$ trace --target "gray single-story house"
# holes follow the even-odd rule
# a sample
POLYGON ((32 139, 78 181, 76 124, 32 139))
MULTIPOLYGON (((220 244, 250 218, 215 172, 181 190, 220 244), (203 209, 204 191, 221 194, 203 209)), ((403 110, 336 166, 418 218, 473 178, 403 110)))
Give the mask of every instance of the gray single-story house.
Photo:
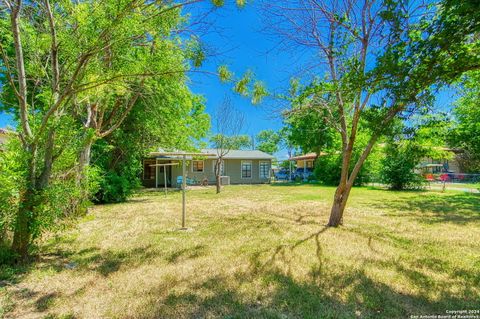
MULTIPOLYGON (((221 168, 222 184, 255 184, 270 183, 273 156, 258 150, 230 150, 223 158, 221 168)), ((143 160, 143 165, 142 184, 147 188, 164 187, 166 182, 168 187, 179 187, 179 179, 182 175, 182 161, 183 157, 182 152, 167 152, 160 150, 157 152, 152 152, 149 157, 143 160)), ((203 182, 210 184, 215 184, 215 163, 218 158, 219 150, 215 149, 202 149, 199 154, 206 154, 203 156, 187 156, 187 162, 186 173, 187 179, 190 183, 199 184, 203 182)))

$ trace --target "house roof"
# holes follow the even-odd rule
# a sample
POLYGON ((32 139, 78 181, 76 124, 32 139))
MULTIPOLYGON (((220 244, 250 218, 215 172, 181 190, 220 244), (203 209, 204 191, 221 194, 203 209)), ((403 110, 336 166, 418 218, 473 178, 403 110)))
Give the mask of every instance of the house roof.
MULTIPOLYGON (((292 157, 289 159, 290 161, 307 160, 313 160, 317 158, 318 157, 317 153, 313 152, 311 153, 309 153, 297 156, 292 157)), ((329 154, 323 152, 322 152, 321 151, 320 156, 325 156, 329 154)))
MULTIPOLYGON (((223 156, 223 158, 228 159, 274 159, 275 157, 259 150, 230 150, 227 154, 223 156)), ((202 153, 210 153, 217 154, 217 158, 218 157, 219 151, 218 149, 201 149, 202 153)))
MULTIPOLYGON (((199 157, 206 156, 212 158, 218 158, 218 155, 221 151, 217 149, 203 149, 198 152, 188 152, 176 151, 172 152, 159 149, 158 152, 153 152, 149 155, 159 158, 159 157, 170 158, 176 158, 180 156, 186 155, 189 157, 186 159, 190 159, 194 157, 199 157)), ((227 154, 222 157, 225 159, 274 159, 274 156, 258 150, 230 150, 227 154)))

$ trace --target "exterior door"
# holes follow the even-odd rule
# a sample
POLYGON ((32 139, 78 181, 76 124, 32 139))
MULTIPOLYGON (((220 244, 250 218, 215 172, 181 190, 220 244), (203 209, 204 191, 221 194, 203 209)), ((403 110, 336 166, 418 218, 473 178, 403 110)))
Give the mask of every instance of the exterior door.
MULTIPOLYGON (((157 185, 157 187, 165 187, 165 179, 168 187, 172 186, 171 185, 171 171, 172 167, 170 166, 158 166, 157 185)), ((159 164, 167 164, 167 162, 159 162, 159 164)))

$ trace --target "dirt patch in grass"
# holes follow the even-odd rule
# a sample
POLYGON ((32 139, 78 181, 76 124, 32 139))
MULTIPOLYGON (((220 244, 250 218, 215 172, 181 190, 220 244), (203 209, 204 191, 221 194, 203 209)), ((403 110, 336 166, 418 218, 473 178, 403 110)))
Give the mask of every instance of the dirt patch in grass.
POLYGON ((173 191, 166 198, 161 191, 142 193, 127 203, 94 207, 86 218, 74 229, 67 230, 42 244, 42 252, 37 262, 24 269, 17 270, 5 267, 1 269, 3 281, 0 289, 1 315, 6 318, 342 318, 405 318, 413 314, 445 313, 447 309, 475 309, 480 299, 480 196, 472 194, 421 192, 394 192, 362 188, 354 188, 345 217, 345 226, 333 229, 326 227, 333 188, 310 186, 229 186, 218 196, 211 187, 189 191, 187 223, 190 231, 179 231, 181 216, 181 194, 173 191))

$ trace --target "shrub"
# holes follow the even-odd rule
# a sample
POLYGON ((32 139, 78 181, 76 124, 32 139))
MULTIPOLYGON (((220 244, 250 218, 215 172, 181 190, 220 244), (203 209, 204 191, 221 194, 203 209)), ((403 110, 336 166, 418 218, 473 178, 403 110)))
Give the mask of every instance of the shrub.
MULTIPOLYGON (((339 154, 323 156, 317 158, 315 165, 314 172, 315 179, 326 185, 330 185, 337 186, 339 183, 341 175, 342 156, 339 154)), ((367 160, 360 171, 354 183, 355 186, 359 186, 364 185, 370 181, 370 175, 371 167, 375 157, 372 156, 371 159, 367 160)), ((355 158, 359 158, 356 155, 355 158)))
MULTIPOLYGON (((65 150, 62 157, 60 157, 47 187, 36 195, 35 216, 31 224, 32 243, 46 231, 54 231, 63 226, 66 219, 83 213, 90 204, 89 198, 98 190, 98 172, 90 167, 86 172, 87 176, 79 186, 71 174, 66 173, 65 166, 73 160, 69 150, 65 150)), ((13 261, 15 257, 10 248, 13 237, 13 232, 18 212, 21 195, 26 189, 27 156, 23 153, 18 139, 11 139, 6 145, 4 151, 0 152, 0 263, 7 263, 13 261)))
POLYGON ((381 181, 389 186, 389 188, 394 190, 415 189, 422 188, 425 184, 424 178, 420 175, 414 172, 415 167, 418 165, 424 155, 423 149, 419 146, 409 142, 401 143, 395 143, 391 142, 385 148, 385 157, 382 161, 381 176, 381 181))
POLYGON ((123 176, 117 174, 116 172, 111 171, 106 173, 100 184, 100 188, 98 192, 95 197, 95 200, 100 203, 115 203, 122 202, 126 201, 129 196, 133 193, 133 189, 137 186, 136 182, 123 176))
POLYGON ((20 145, 18 140, 12 139, 5 146, 4 151, 0 152, 0 237, 0 246, 2 247, 7 246, 7 244, 10 239, 16 214, 18 210, 19 201, 21 192, 25 189, 24 181, 25 169, 24 160, 22 159, 20 145))

